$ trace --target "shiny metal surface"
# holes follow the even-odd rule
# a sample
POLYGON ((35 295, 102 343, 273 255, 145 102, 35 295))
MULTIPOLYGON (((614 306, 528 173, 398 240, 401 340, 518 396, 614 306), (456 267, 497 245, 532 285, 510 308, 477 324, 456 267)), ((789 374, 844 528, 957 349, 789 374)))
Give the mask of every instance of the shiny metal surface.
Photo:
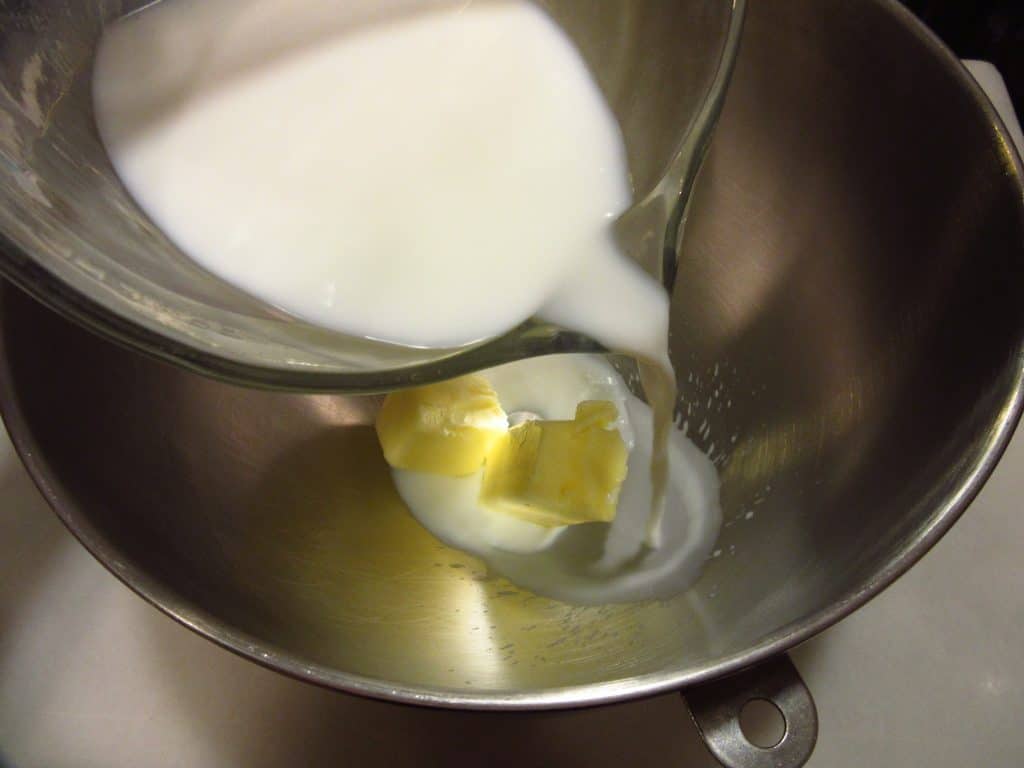
MULTIPOLYGON (((410 349, 337 334, 308 325, 224 283, 188 259, 144 215, 118 181, 94 126, 90 88, 92 56, 105 24, 148 4, 148 0, 38 0, 0 5, 0 272, 67 316, 140 351, 222 379, 280 389, 311 391, 377 391, 451 376, 514 359, 557 351, 601 349, 590 338, 533 320, 495 340, 450 350, 410 349)), ((541 4, 576 42, 622 126, 637 205, 624 215, 616 232, 626 251, 655 275, 670 283, 676 267, 678 233, 686 202, 722 102, 737 51, 746 0, 603 0, 599 14, 579 0, 541 0, 541 4)), ((392 14, 453 0, 347 0, 336 5, 336 23, 312 34, 327 35, 392 14)), ((272 49, 252 59, 256 64, 281 52, 272 49)))
POLYGON ((578 609, 533 597, 485 573, 475 560, 440 545, 414 523, 389 485, 371 428, 375 398, 288 395, 248 390, 205 379, 122 350, 62 320, 12 288, 3 292, 0 391, 10 432, 34 476, 67 525, 112 571, 165 611, 226 647, 283 672, 345 690, 409 702, 496 709, 591 704, 702 682, 781 652, 849 613, 903 572, 956 520, 996 463, 1020 412, 1024 318, 1024 197, 1020 167, 991 109, 953 58, 903 11, 888 0, 781 0, 753 4, 729 99, 694 196, 676 287, 672 347, 681 376, 682 424, 720 467, 726 522, 717 553, 692 591, 664 603, 578 609))
POLYGON ((783 654, 730 677, 688 689, 683 693, 694 721, 713 755, 727 768, 801 768, 809 759, 816 745, 818 724, 816 707, 810 693, 792 662, 783 654), (767 701, 775 705, 784 720, 784 730, 780 740, 772 746, 755 746, 741 730, 740 713, 744 706, 753 700, 767 701))

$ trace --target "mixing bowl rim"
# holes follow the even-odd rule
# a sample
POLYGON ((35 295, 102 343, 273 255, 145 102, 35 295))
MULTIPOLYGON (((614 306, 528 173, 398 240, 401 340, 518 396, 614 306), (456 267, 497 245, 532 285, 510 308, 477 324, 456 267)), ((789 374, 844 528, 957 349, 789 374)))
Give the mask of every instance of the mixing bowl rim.
MULTIPOLYGON (((1008 445, 1024 406, 1024 340, 1016 348, 1014 377, 1005 402, 968 477, 938 504, 929 519, 880 571, 849 590, 829 606, 778 629, 744 650, 698 668, 653 673, 619 680, 532 692, 471 694, 453 690, 404 687, 310 663, 247 634, 226 628, 216 617, 188 605, 173 592, 121 556, 88 521, 52 469, 35 442, 17 396, 5 337, 0 333, 0 410, 15 448, 39 490, 65 526, 98 561, 131 590, 166 615, 231 652, 293 678, 353 694, 400 703, 464 709, 497 710, 553 709, 606 704, 675 690, 723 676, 790 649, 841 620, 891 584, 921 558, 943 536, 978 494, 1008 445)), ((996 139, 1008 147, 1013 147, 1002 121, 976 82, 940 40, 896 0, 873 0, 916 35, 968 92, 989 122, 996 139)), ((1021 160, 1011 148, 1008 168, 1019 190, 1024 212, 1024 190, 1021 160)), ((11 287, 5 284, 0 291, 0 308, 11 287)))

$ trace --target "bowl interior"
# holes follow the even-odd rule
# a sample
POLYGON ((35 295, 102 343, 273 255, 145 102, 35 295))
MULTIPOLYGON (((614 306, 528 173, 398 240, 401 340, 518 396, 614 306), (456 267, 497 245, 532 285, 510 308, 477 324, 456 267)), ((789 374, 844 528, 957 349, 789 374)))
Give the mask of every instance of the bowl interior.
MULTIPOLYGON (((382 389, 405 380, 395 370, 446 359, 457 351, 412 350, 322 331, 253 299, 195 265, 153 226, 121 186, 99 139, 93 117, 90 86, 93 55, 104 26, 145 2, 41 0, 0 6, 0 157, 5 171, 0 175, 0 271, 43 301, 99 331, 155 355, 226 378, 261 382, 277 387, 382 389)), ((642 199, 655 185, 690 132, 713 88, 733 18, 733 0, 605 0, 596 14, 573 0, 545 0, 542 4, 575 41, 622 124, 637 200, 642 199)), ((295 33, 298 40, 340 33, 349 27, 424 6, 449 5, 455 0, 346 0, 338 4, 331 24, 295 33)), ((273 47, 252 63, 287 51, 273 47)), ((179 53, 170 49, 154 56, 172 59, 179 53)))

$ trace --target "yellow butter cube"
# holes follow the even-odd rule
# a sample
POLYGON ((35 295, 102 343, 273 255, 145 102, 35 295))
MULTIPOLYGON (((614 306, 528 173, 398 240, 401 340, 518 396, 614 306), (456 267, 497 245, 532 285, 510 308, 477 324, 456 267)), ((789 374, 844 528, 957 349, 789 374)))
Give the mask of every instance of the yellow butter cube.
POLYGON ((628 450, 618 431, 611 426, 618 416, 616 405, 606 400, 579 403, 574 421, 530 421, 511 428, 505 436, 495 442, 487 457, 479 500, 482 506, 546 527, 552 527, 592 522, 608 522, 614 519, 620 488, 626 476, 628 450))
POLYGON ((376 430, 386 460, 392 467, 449 476, 464 476, 478 471, 493 443, 507 432, 507 417, 488 381, 481 376, 471 375, 456 379, 392 393, 386 397, 376 420, 376 430))

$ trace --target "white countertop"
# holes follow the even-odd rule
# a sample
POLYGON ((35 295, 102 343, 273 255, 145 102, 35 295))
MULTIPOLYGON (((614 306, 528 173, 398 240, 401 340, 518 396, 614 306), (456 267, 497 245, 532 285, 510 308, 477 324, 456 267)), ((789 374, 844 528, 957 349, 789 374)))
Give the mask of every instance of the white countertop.
MULTIPOLYGON (((0 766, 63 768, 278 766, 336 764, 363 766, 473 765, 487 752, 490 766, 713 766, 678 695, 578 712, 503 715, 424 710, 356 699, 285 678, 234 656, 175 624, 115 580, 72 539, 38 494, 2 432, 0 436, 0 766)), ((872 603, 792 653, 818 705, 821 732, 811 768, 860 768, 864 766, 995 767, 1024 764, 1024 436, 1018 435, 986 487, 964 517, 924 560, 872 603)), ((1002 85, 986 70, 980 74, 994 87, 1002 85)))

